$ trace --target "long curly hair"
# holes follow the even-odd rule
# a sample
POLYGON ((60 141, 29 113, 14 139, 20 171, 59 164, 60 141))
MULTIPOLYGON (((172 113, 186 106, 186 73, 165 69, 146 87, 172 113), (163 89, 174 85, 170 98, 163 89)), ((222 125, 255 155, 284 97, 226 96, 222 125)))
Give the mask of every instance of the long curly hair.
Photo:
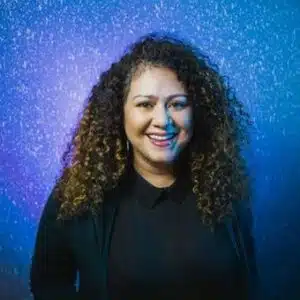
POLYGON ((245 200, 250 198, 250 178, 245 160, 241 153, 243 144, 249 143, 248 127, 251 123, 250 118, 242 103, 238 101, 233 90, 229 85, 225 77, 219 74, 217 66, 211 63, 209 58, 193 45, 173 34, 154 32, 141 37, 127 48, 119 61, 112 64, 110 68, 102 73, 99 80, 93 87, 86 101, 81 117, 73 130, 71 139, 62 157, 62 167, 55 190, 61 202, 58 219, 66 219, 89 211, 96 214, 104 200, 105 191, 116 188, 132 162, 132 156, 126 145, 126 135, 124 129, 123 107, 129 91, 132 78, 143 71, 143 66, 165 67, 175 72, 185 87, 192 104, 194 128, 193 135, 188 147, 189 157, 187 164, 192 184, 192 191, 196 196, 197 200, 195 204, 201 213, 202 219, 205 224, 214 224, 221 221, 226 216, 232 214, 232 202, 238 200, 245 200))

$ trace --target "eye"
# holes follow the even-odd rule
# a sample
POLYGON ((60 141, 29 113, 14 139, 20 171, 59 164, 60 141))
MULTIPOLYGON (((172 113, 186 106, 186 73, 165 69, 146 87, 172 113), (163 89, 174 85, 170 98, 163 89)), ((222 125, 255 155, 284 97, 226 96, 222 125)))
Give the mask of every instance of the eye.
POLYGON ((142 102, 138 104, 137 103, 137 107, 139 107, 148 108, 152 106, 152 104, 148 102, 142 102))
POLYGON ((171 106, 177 109, 181 109, 187 106, 187 103, 183 102, 174 102, 170 105, 173 105, 171 106))

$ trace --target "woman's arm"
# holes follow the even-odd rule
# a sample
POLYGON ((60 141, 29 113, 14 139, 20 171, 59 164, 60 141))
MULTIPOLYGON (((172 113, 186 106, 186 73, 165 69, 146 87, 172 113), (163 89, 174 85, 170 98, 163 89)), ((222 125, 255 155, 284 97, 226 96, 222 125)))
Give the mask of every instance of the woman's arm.
POLYGON ((63 223, 56 220, 59 207, 59 201, 53 197, 53 190, 44 208, 40 221, 37 234, 30 272, 30 288, 35 300, 41 300, 76 299, 76 290, 75 286, 76 276, 76 267, 65 234, 63 223))
POLYGON ((237 238, 239 241, 240 252, 243 260, 247 269, 247 274, 250 291, 249 300, 265 300, 269 299, 269 298, 263 288, 257 265, 256 252, 255 242, 253 232, 253 219, 251 203, 246 201, 239 201, 239 203, 235 203, 234 207, 236 219, 237 229, 237 238))

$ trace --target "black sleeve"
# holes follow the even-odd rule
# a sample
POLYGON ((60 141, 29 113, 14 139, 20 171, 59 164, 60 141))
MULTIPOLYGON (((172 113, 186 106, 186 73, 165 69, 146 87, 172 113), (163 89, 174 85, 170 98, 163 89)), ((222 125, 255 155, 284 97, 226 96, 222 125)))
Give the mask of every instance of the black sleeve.
POLYGON ((253 216, 252 211, 251 202, 243 201, 239 201, 239 203, 235 205, 236 219, 238 227, 237 233, 238 235, 240 251, 243 256, 244 263, 247 270, 247 274, 249 287, 249 300, 265 300, 270 299, 263 287, 257 264, 256 252, 255 241, 253 233, 253 216))
POLYGON ((30 271, 30 289, 34 297, 34 300, 57 300, 62 299, 67 300, 76 299, 76 290, 75 286, 76 276, 76 267, 70 250, 68 246, 67 239, 64 226, 62 222, 56 220, 59 206, 59 201, 53 197, 53 189, 48 199, 45 206, 40 220, 36 238, 35 246, 30 271))

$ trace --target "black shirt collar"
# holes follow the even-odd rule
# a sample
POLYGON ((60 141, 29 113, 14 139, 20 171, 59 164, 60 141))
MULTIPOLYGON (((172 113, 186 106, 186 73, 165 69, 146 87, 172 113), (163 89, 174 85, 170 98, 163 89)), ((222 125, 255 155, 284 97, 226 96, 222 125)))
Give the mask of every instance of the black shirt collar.
POLYGON ((134 199, 147 208, 153 208, 164 200, 168 199, 177 203, 182 203, 185 199, 190 183, 189 178, 186 174, 182 173, 178 175, 174 183, 170 186, 166 188, 162 188, 156 187, 149 182, 138 173, 132 165, 129 170, 127 183, 129 186, 130 194, 134 199))

